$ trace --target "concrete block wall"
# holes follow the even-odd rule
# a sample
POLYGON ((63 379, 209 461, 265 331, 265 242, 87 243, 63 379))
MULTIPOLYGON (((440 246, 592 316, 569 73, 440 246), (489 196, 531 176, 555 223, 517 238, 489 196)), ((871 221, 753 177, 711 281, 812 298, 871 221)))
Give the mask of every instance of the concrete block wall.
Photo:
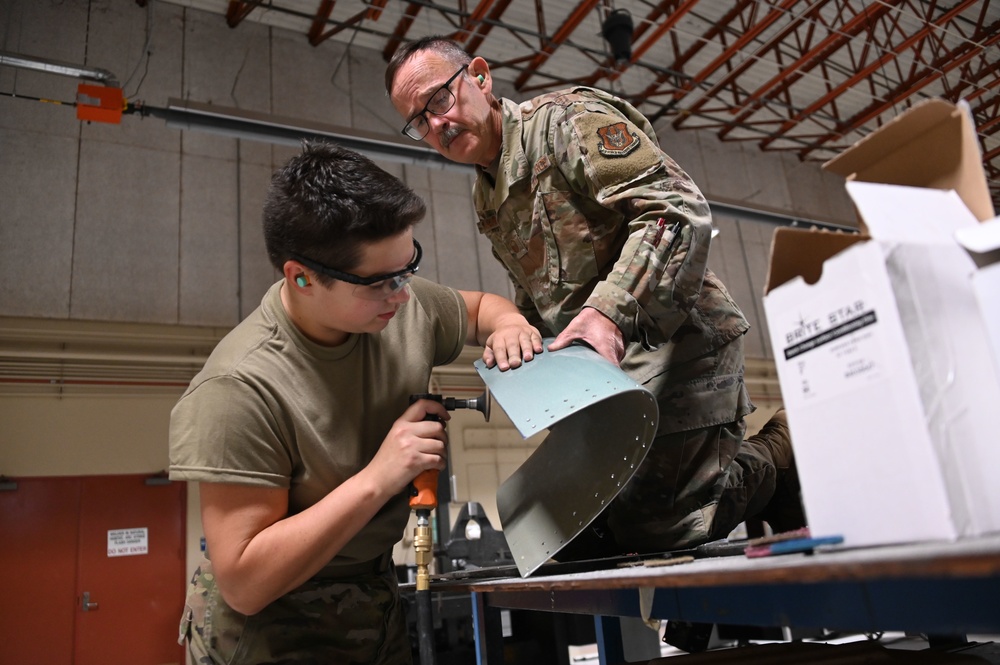
MULTIPOLYGON (((271 172, 294 152, 293 148, 176 129, 155 118, 126 115, 120 125, 78 122, 72 108, 15 98, 9 94, 69 100, 75 97, 76 79, 0 66, 0 188, 0 311, 3 315, 231 327, 252 310, 277 275, 265 257, 259 226, 261 203, 271 172)), ((110 70, 118 76, 130 98, 163 108, 171 97, 396 136, 399 120, 381 88, 384 65, 379 52, 328 40, 313 48, 302 35, 248 21, 230 30, 221 16, 170 4, 69 0, 56 4, 2 0, 6 31, 2 50, 110 70)), ((789 155, 759 152, 752 144, 718 142, 711 134, 673 130, 664 122, 657 128, 663 146, 696 180, 710 199, 839 223, 851 223, 853 216, 840 181, 789 155)), ((399 164, 381 164, 410 184, 428 203, 429 216, 415 231, 426 250, 422 273, 449 285, 511 295, 506 274, 475 229, 470 195, 471 175, 399 164)), ((749 352, 769 356, 759 304, 771 228, 765 224, 718 215, 720 234, 711 261, 754 323, 749 352)), ((514 98, 520 97, 503 82, 500 91, 514 98)))

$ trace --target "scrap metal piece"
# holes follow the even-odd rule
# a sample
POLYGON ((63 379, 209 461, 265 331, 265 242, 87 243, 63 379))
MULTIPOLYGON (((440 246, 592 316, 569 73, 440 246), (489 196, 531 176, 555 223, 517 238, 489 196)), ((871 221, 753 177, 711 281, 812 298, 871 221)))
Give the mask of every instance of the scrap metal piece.
POLYGON ((576 345, 554 352, 546 351, 516 369, 501 372, 498 368, 487 369, 481 359, 474 364, 490 393, 525 438, 547 429, 549 433, 527 460, 502 484, 497 493, 497 506, 503 531, 522 578, 531 574, 585 529, 625 486, 647 454, 657 428, 658 407, 651 393, 589 347, 576 345))

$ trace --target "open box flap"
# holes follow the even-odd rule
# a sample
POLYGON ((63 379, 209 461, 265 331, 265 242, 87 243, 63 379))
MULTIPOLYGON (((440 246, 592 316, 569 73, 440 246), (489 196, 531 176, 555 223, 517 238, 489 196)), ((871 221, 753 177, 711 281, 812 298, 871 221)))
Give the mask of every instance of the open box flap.
POLYGON ((912 107, 823 165, 825 170, 841 175, 849 180, 940 189, 954 189, 979 221, 988 220, 995 216, 971 113, 965 101, 956 105, 941 99, 930 99, 912 107))
POLYGON ((765 289, 765 294, 796 277, 801 277, 808 283, 812 284, 818 281, 822 273, 823 262, 854 244, 869 239, 865 236, 821 230, 812 230, 781 227, 774 231, 770 252, 769 268, 765 289))
POLYGON ((1000 263, 1000 216, 973 227, 960 229, 955 232, 955 238, 959 244, 965 248, 979 267, 1000 263))
POLYGON ((885 243, 940 244, 955 245, 955 233, 963 229, 977 228, 980 224, 955 191, 861 182, 848 182, 846 187, 856 207, 867 221, 868 230, 872 238, 885 243))

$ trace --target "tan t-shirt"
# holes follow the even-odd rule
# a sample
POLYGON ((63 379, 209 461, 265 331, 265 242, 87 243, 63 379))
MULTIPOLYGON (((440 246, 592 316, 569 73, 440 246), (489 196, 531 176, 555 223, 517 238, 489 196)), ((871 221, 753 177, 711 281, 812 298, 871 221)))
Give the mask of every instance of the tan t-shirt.
MULTIPOLYGON (((432 367, 453 362, 460 352, 466 337, 467 315, 463 299, 455 290, 416 278, 411 283, 412 296, 381 333, 351 335, 345 343, 336 347, 319 346, 303 336, 288 318, 280 301, 280 282, 270 288, 259 307, 221 341, 172 411, 170 426, 170 479, 230 483, 289 489, 289 514, 306 509, 369 464, 394 422, 408 406, 410 394, 427 392, 432 367)), ((400 538, 410 513, 406 491, 389 501, 331 563, 337 565, 371 560, 389 550, 400 538)))

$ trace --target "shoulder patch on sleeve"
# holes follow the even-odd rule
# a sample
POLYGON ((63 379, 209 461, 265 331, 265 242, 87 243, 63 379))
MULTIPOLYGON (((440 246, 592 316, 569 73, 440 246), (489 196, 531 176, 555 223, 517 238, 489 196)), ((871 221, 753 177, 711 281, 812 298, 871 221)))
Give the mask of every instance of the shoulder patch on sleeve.
POLYGON ((601 154, 607 157, 625 157, 639 147, 639 138, 636 132, 632 131, 626 122, 618 122, 598 128, 596 132, 600 138, 598 149, 601 154))
POLYGON ((662 154, 657 146, 635 125, 612 114, 596 112, 584 112, 575 116, 572 120, 579 145, 578 149, 581 157, 589 165, 601 188, 614 188, 618 185, 631 182, 645 175, 662 163, 662 154))

